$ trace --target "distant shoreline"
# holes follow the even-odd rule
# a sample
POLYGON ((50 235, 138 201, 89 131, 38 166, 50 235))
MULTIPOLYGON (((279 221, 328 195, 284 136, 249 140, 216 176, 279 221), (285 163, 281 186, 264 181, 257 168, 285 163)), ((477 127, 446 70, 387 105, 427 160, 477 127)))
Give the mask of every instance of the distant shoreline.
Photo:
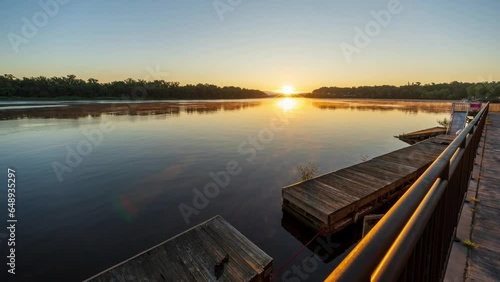
POLYGON ((227 100, 242 100, 263 99, 274 98, 270 96, 268 97, 260 97, 230 98, 191 98, 193 99, 185 98, 181 99, 175 98, 164 99, 160 98, 156 99, 124 99, 117 97, 97 97, 92 99, 81 97, 66 97, 44 98, 39 98, 7 97, 0 97, 0 102, 62 102, 66 101, 71 102, 80 101, 84 102, 87 101, 91 102, 98 101, 110 101, 133 102, 146 102, 150 101, 153 102, 157 102, 166 101, 164 102, 173 101, 205 101, 216 100, 220 101, 227 100))
MULTIPOLYGON (((296 98, 343 101, 374 101, 385 102, 383 101, 392 102, 438 102, 447 103, 456 102, 462 100, 444 99, 423 99, 401 98, 393 98, 389 99, 385 98, 347 98, 335 97, 323 98, 303 96, 281 96, 273 95, 275 96, 262 97, 232 98, 187 98, 182 99, 174 98, 163 99, 159 98, 155 99, 132 99, 128 100, 117 97, 97 97, 92 99, 80 97, 67 97, 45 98, 37 98, 29 97, 31 98, 15 97, 0 97, 0 102, 94 102, 98 101, 121 102, 125 103, 128 102, 141 102, 145 103, 150 102, 167 102, 190 101, 229 101, 242 100, 269 99, 296 98)), ((490 100, 489 102, 493 104, 500 103, 500 100, 490 100)), ((489 101, 478 101, 485 103, 489 101)))
MULTIPOLYGON (((461 99, 433 99, 411 98, 376 98, 348 97, 344 98, 340 97, 311 97, 303 96, 304 98, 313 99, 335 100, 340 101, 389 101, 412 102, 455 102, 463 100, 461 99)), ((497 99, 493 100, 480 100, 477 102, 488 103, 486 102, 495 103, 500 103, 500 99, 497 99)))

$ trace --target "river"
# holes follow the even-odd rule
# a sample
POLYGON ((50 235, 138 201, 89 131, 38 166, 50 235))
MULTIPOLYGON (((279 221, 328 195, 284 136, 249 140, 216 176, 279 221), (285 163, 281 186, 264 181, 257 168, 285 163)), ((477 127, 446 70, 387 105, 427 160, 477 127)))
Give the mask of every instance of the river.
MULTIPOLYGON (((437 120, 450 116, 450 103, 443 102, 300 99, 296 98, 272 98, 257 100, 186 101, 126 103, 90 102, 0 103, 0 138, 1 178, 6 184, 7 168, 16 170, 16 281, 79 281, 89 277, 216 215, 221 215, 274 259, 275 274, 280 270, 276 280, 297 279, 314 281, 325 278, 359 236, 355 229, 333 237, 328 244, 334 250, 328 258, 319 259, 320 254, 314 254, 312 247, 304 249, 295 259, 291 259, 315 233, 286 217, 281 210, 281 188, 299 181, 298 165, 311 163, 318 168, 318 174, 326 173, 408 146, 392 136, 438 125, 437 120), (303 274, 294 274, 295 267, 301 267, 303 274)), ((1 245, 6 244, 7 230, 0 231, 1 245)), ((7 209, 0 214, 1 222, 7 222, 7 209)), ((0 201, 6 203, 7 194, 4 186, 0 201)))

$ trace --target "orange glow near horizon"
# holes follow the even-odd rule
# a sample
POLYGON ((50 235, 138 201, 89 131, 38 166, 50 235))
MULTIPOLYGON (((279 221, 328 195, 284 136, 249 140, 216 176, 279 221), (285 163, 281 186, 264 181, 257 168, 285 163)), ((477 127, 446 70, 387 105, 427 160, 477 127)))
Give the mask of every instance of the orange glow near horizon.
POLYGON ((280 109, 286 112, 291 111, 297 107, 297 100, 293 98, 283 98, 278 101, 277 104, 280 109))
POLYGON ((282 89, 278 90, 277 92, 281 93, 285 95, 289 95, 294 94, 296 93, 293 86, 289 85, 283 85, 282 89))

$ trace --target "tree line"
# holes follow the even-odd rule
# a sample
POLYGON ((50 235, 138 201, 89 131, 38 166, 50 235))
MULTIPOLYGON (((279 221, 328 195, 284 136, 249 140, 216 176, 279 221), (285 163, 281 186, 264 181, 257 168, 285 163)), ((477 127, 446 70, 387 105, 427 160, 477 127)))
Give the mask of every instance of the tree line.
POLYGON ((304 96, 314 98, 360 98, 383 99, 422 99, 445 100, 460 100, 466 98, 472 99, 473 98, 483 100, 500 100, 500 82, 467 83, 454 81, 450 83, 433 83, 423 85, 419 82, 397 87, 388 85, 378 86, 344 87, 323 87, 315 90, 311 93, 304 96))
POLYGON ((164 99, 236 99, 259 98, 269 97, 266 93, 258 90, 254 90, 237 87, 221 87, 210 84, 201 84, 181 86, 179 82, 170 82, 162 80, 147 81, 139 79, 135 80, 130 78, 123 81, 116 81, 104 83, 100 83, 97 79, 91 78, 87 80, 80 79, 73 75, 68 75, 64 77, 24 77, 20 79, 10 74, 6 74, 0 77, 0 98, 9 100, 22 99, 112 99, 135 100, 164 99))

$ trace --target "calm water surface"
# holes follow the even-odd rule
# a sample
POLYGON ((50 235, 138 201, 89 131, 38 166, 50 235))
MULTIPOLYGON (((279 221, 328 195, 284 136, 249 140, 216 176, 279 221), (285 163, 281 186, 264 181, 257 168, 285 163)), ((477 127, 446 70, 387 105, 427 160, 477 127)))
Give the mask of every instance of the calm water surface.
MULTIPOLYGON (((311 162, 318 166, 320 174, 339 169, 408 145, 392 136, 406 132, 436 126, 436 120, 449 116, 449 103, 322 100, 285 98, 263 100, 122 104, 90 103, 48 103, 53 106, 45 108, 27 103, 3 103, 0 107, 0 165, 4 184, 8 167, 16 169, 17 184, 16 281, 80 281, 216 215, 221 215, 274 259, 275 273, 282 269, 276 281, 299 276, 292 271, 307 261, 311 273, 303 272, 311 282, 325 278, 359 236, 359 230, 355 228, 330 238, 336 251, 326 258, 324 249, 314 254, 316 241, 293 261, 289 261, 315 234, 283 214, 281 207, 281 188, 299 180, 297 165, 311 162), (228 185, 193 214, 183 216, 179 209, 180 204, 193 207, 194 189, 200 190, 213 181, 209 173, 225 171, 228 163, 237 163, 242 172, 231 177, 228 185), (95 144, 84 134, 91 135, 95 144)), ((5 243, 6 230, 1 228, 3 266, 6 262, 5 243)), ((6 203, 6 188, 0 195, 1 203, 6 203)), ((5 225, 7 212, 2 210, 0 218, 5 225)))

